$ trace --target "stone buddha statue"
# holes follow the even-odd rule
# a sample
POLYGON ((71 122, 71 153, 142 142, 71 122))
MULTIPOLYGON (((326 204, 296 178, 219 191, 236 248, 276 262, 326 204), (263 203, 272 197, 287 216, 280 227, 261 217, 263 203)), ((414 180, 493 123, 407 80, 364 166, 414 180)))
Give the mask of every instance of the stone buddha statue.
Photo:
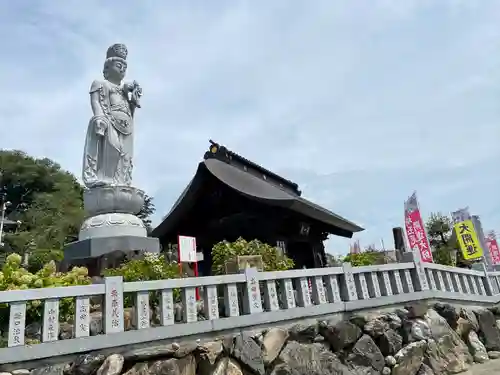
POLYGON ((140 98, 142 94, 142 90, 135 80, 132 84, 122 84, 127 68, 127 56, 128 52, 126 46, 122 44, 115 44, 108 48, 103 70, 104 80, 96 80, 91 84, 90 92, 91 106, 93 113, 88 125, 84 151, 82 177, 84 183, 87 188, 91 188, 99 186, 130 186, 132 180, 133 156, 134 116, 136 108, 140 108, 140 98))

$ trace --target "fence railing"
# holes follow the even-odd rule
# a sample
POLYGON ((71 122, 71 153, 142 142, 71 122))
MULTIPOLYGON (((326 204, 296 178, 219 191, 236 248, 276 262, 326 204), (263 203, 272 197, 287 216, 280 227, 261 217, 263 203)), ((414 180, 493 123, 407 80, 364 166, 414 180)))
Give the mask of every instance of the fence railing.
POLYGON ((10 305, 7 346, 0 349, 0 364, 19 362, 160 340, 242 328, 361 309, 434 298, 481 303, 496 303, 500 298, 500 272, 477 271, 421 262, 416 254, 413 262, 357 267, 347 263, 339 267, 271 272, 258 272, 254 269, 247 269, 243 274, 137 282, 123 282, 122 277, 106 277, 103 284, 24 290, 0 291, 0 304, 10 305), (33 301, 44 303, 39 344, 27 345, 26 338, 27 307, 33 301), (61 319, 59 307, 74 303, 74 316, 69 320, 72 325, 72 338, 60 340, 60 329, 61 319), (91 332, 91 309, 102 313, 102 333, 91 332), (132 305, 134 321, 132 325, 125 326, 126 305, 132 305), (196 288, 202 291, 202 307, 196 300, 196 288), (180 311, 181 319, 176 319, 180 311))

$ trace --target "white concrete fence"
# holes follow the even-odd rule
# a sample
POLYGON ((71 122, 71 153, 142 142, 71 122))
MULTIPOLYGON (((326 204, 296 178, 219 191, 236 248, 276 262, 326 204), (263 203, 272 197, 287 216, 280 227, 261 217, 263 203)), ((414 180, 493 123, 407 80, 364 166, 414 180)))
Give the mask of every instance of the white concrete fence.
POLYGON ((0 304, 9 304, 10 316, 8 330, 8 347, 0 348, 0 364, 14 363, 160 340, 179 338, 185 336, 215 333, 337 313, 421 300, 434 299, 461 302, 467 301, 480 305, 496 304, 500 299, 500 272, 478 271, 424 263, 416 255, 413 262, 372 266, 352 267, 348 262, 339 267, 272 272, 258 272, 254 269, 247 269, 244 274, 137 282, 123 282, 122 277, 106 277, 104 284, 0 292, 0 304), (43 300, 42 344, 25 345, 27 301, 43 300), (61 298, 75 298, 74 339, 59 340, 59 303, 61 298), (104 333, 90 337, 90 299, 101 295, 104 333), (124 293, 134 294, 135 329, 124 331, 124 293), (160 324, 151 325, 149 293, 156 290, 160 296, 159 319, 160 324), (198 320, 196 297, 196 287, 204 287, 204 314, 206 320, 198 320), (183 308, 183 322, 175 322, 174 292, 180 289, 183 308), (219 316, 220 291, 224 298, 225 317, 219 316))

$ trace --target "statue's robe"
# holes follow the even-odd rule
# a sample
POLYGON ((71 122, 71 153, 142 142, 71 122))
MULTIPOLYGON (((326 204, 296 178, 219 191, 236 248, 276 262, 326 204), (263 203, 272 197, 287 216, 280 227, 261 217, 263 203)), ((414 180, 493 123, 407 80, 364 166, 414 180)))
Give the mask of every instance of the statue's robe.
POLYGON ((130 106, 121 86, 117 86, 107 81, 93 81, 90 91, 91 96, 97 94, 100 111, 95 111, 94 115, 89 121, 84 149, 82 178, 85 185, 89 187, 100 185, 123 185, 130 186, 132 177, 133 163, 133 118, 130 106))

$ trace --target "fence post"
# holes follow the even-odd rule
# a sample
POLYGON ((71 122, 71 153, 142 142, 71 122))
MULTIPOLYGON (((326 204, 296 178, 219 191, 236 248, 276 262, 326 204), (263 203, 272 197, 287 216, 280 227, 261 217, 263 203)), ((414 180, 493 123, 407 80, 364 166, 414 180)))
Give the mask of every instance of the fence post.
POLYGON ((492 286, 488 271, 488 269, 484 261, 482 264, 484 275, 484 276, 481 281, 483 284, 486 290, 486 295, 491 296, 495 295, 494 294, 493 286, 492 286))
POLYGON ((416 291, 425 291, 429 290, 429 284, 426 276, 425 267, 422 261, 420 252, 417 248, 417 250, 412 251, 414 266, 415 266, 412 273, 413 284, 416 291))
POLYGON ((104 306, 103 318, 104 320, 105 334, 123 332, 124 330, 124 312, 123 289, 123 276, 114 276, 112 277, 105 277, 104 280, 105 287, 104 306))
POLYGON ((341 284, 341 288, 342 298, 345 302, 358 300, 358 294, 357 294, 355 281, 351 263, 343 263, 342 265, 343 269, 343 273, 342 277, 344 282, 341 284))
POLYGON ((243 304, 245 314, 250 314, 259 313, 263 311, 258 272, 257 268, 246 268, 244 272, 246 278, 246 282, 244 288, 244 296, 243 304))

